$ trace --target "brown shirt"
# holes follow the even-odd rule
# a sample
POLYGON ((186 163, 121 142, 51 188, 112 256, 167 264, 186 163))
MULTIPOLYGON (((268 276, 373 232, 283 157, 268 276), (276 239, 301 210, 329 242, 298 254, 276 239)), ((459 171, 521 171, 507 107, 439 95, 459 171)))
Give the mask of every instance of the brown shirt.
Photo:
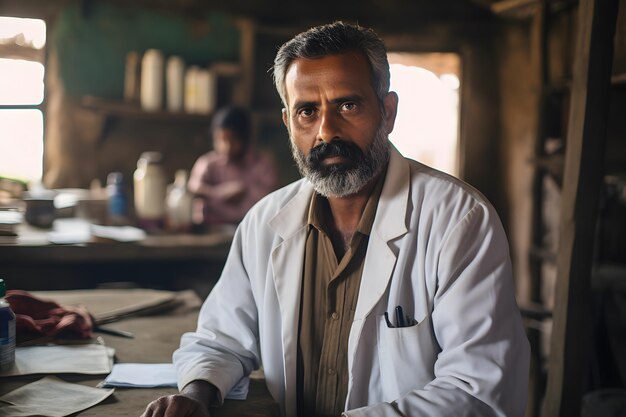
POLYGON ((326 229, 331 214, 327 199, 315 194, 311 201, 308 220, 309 226, 306 243, 299 327, 297 383, 298 417, 339 416, 344 410, 348 384, 348 365, 347 360, 348 338, 356 306, 367 246, 384 179, 383 175, 369 197, 360 221, 343 258, 339 262, 326 229))

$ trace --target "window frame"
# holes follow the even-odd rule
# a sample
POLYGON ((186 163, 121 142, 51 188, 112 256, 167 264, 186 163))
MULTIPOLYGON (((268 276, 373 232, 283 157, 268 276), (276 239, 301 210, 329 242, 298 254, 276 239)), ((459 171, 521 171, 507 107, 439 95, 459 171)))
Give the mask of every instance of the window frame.
MULTIPOLYGON (((46 110, 47 96, 47 79, 48 73, 47 62, 47 58, 49 34, 49 26, 47 20, 39 16, 34 17, 18 15, 10 15, 10 13, 3 13, 3 17, 22 19, 34 19, 41 20, 45 23, 46 38, 46 42, 40 50, 31 46, 26 46, 15 44, 0 44, 0 58, 5 59, 14 59, 40 63, 44 67, 43 88, 43 97, 41 102, 37 104, 6 104, 0 103, 0 111, 7 110, 40 110, 42 117, 42 145, 45 153, 46 110)), ((41 168, 41 177, 37 180, 43 181, 45 155, 42 155, 41 168)))

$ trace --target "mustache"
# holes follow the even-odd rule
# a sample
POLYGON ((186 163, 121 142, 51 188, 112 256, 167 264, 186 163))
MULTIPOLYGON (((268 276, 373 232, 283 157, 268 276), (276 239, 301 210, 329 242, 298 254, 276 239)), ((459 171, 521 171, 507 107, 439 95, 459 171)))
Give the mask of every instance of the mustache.
POLYGON ((363 151, 354 143, 341 140, 334 140, 330 142, 323 142, 322 144, 318 145, 312 149, 307 157, 308 163, 316 165, 326 158, 338 156, 354 161, 360 161, 364 156, 363 151))

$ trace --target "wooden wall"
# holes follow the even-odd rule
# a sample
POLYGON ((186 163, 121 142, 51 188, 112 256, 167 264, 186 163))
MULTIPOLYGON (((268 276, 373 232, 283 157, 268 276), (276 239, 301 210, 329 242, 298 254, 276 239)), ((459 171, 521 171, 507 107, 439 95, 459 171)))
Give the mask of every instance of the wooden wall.
POLYGON ((220 13, 199 15, 192 18, 132 7, 122 7, 104 3, 95 3, 88 9, 81 8, 77 2, 62 8, 50 25, 50 34, 47 45, 48 56, 44 180, 48 187, 88 187, 93 178, 105 183, 108 172, 121 171, 129 180, 142 151, 159 151, 163 152, 166 171, 171 179, 177 169, 190 169, 196 158, 210 149, 209 134, 210 116, 172 117, 161 113, 152 117, 136 112, 117 111, 123 103, 124 76, 126 55, 132 50, 141 54, 148 48, 161 49, 166 58, 171 55, 181 56, 187 64, 207 67, 216 62, 238 63, 240 48, 240 32, 233 17, 220 13), (91 97, 107 100, 104 106, 85 105, 85 100, 91 97))

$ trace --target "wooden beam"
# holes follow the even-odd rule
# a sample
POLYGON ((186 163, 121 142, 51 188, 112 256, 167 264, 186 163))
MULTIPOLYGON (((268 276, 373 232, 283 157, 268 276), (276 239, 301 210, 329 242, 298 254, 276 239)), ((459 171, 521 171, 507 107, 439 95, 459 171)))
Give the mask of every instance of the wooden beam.
MULTIPOLYGON (((548 0, 541 0, 536 3, 531 26, 531 61, 536 98, 536 134, 534 146, 534 158, 545 158, 545 141, 546 137, 545 126, 545 93, 548 82, 548 44, 547 40, 548 10, 548 0)), ((531 198, 532 199, 530 224, 531 228, 531 247, 528 253, 529 280, 528 284, 530 303, 542 303, 542 267, 544 259, 535 255, 532 247, 543 251, 545 229, 543 215, 543 202, 545 170, 535 163, 532 181, 531 198)), ((529 327, 527 333, 531 349, 531 356, 529 394, 527 408, 527 416, 538 416, 541 409, 541 404, 545 391, 545 380, 543 370, 543 361, 542 344, 543 332, 537 327, 529 327)))
POLYGON ((239 64, 241 68, 241 76, 239 80, 235 94, 234 101, 237 104, 246 107, 250 107, 252 103, 252 97, 254 81, 255 34, 255 24, 251 19, 241 18, 236 22, 240 31, 240 51, 239 64))
POLYGON ((500 0, 492 3, 490 7, 491 11, 495 14, 511 17, 522 18, 528 18, 534 15, 536 7, 540 6, 540 1, 536 0, 500 0))
POLYGON ((548 372, 548 383, 542 417, 566 417, 580 416, 581 397, 588 368, 587 356, 589 352, 591 332, 590 285, 595 222, 597 216, 603 170, 611 70, 613 54, 613 43, 619 0, 580 0, 578 14, 579 19, 569 118, 561 214, 560 245, 557 257, 557 273, 553 327, 548 372))

